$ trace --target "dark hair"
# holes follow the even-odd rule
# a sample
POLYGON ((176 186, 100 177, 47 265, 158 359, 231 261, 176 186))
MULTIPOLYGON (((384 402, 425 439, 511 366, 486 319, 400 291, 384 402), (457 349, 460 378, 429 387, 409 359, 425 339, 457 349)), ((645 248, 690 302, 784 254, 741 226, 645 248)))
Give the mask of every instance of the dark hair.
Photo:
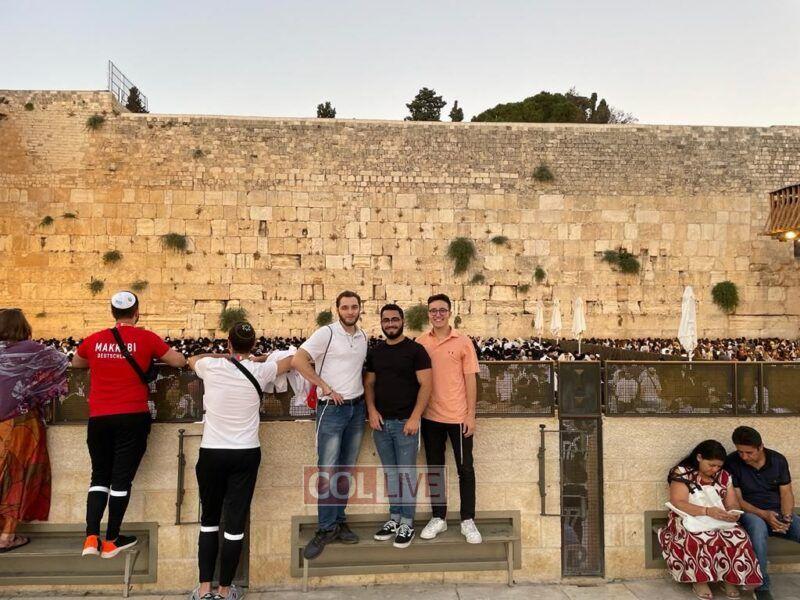
POLYGON ((241 321, 234 324, 230 329, 228 339, 232 349, 237 352, 250 352, 256 344, 256 336, 255 331, 251 324, 245 321, 241 321))
POLYGON ((124 318, 132 318, 135 314, 139 307, 139 303, 138 296, 132 292, 128 292, 134 296, 135 300, 134 304, 130 308, 124 309, 117 308, 113 306, 111 308, 112 316, 118 320, 124 318))
POLYGON ((351 297, 356 299, 360 308, 362 302, 360 296, 356 292, 345 290, 338 294, 336 298, 336 307, 338 310, 340 303, 341 299, 351 297))
POLYGON ((9 308, 7 309, 0 309, 0 341, 15 342, 31 339, 32 329, 20 308, 9 308))
POLYGON ((428 306, 436 301, 442 301, 446 303, 449 311, 451 308, 451 300, 446 294, 440 293, 441 294, 436 294, 429 297, 427 301, 428 306))
POLYGON ((395 311, 399 312, 401 319, 404 319, 404 312, 401 307, 394 303, 390 303, 385 305, 381 308, 379 314, 382 318, 384 311, 395 311))
POLYGON ((732 440, 735 445, 740 445, 758 448, 762 446, 763 442, 761 436, 754 428, 747 426, 739 426, 732 432, 732 440))
POLYGON ((668 482, 677 481, 683 481, 682 476, 675 472, 682 466, 689 471, 697 471, 699 467, 698 455, 707 460, 717 460, 724 461, 727 457, 727 453, 723 445, 719 442, 710 438, 700 443, 685 457, 676 465, 671 469, 668 478, 668 482))

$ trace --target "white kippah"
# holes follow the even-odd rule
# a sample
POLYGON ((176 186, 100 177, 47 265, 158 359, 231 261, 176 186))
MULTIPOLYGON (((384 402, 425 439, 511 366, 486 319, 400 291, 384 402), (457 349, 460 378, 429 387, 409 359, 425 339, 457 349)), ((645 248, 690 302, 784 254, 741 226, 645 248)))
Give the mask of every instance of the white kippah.
POLYGON ((137 300, 135 295, 128 291, 122 291, 117 293, 112 297, 111 301, 111 305, 115 308, 124 310, 131 308, 135 304, 137 300))

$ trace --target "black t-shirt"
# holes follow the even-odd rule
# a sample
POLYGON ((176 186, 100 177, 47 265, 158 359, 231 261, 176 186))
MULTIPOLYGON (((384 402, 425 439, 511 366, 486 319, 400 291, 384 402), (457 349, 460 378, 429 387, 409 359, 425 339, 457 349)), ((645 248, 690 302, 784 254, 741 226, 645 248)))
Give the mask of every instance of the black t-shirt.
POLYGON ((415 407, 419 386, 415 372, 431 368, 431 361, 424 346, 406 337, 401 343, 390 345, 383 341, 380 342, 367 353, 366 370, 375 374, 375 403, 378 411, 384 419, 406 419, 410 417, 415 407))
POLYGON ((730 453, 725 462, 724 468, 730 473, 733 479, 733 486, 739 488, 745 501, 761 509, 781 512, 781 504, 779 487, 791 483, 791 478, 787 460, 781 453, 765 448, 766 461, 762 469, 757 469, 744 462, 737 452, 730 453))

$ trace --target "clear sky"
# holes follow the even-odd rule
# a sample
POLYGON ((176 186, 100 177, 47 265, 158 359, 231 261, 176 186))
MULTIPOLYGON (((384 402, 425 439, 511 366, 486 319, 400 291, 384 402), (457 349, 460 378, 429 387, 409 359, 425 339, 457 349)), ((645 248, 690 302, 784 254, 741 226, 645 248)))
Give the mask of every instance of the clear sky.
POLYGON ((317 103, 330 99, 341 118, 402 119, 407 113, 405 106, 422 86, 432 87, 448 101, 443 118, 457 98, 467 118, 498 103, 519 100, 543 90, 564 91, 573 86, 586 95, 595 90, 612 105, 634 114, 643 123, 731 125, 800 124, 800 0, 591 0, 384 1, 380 0, 277 1, 197 0, 190 2, 149 1, 120 2, 0 0, 0 89, 105 89, 107 59, 112 59, 149 98, 151 112, 272 116, 315 116, 317 103))

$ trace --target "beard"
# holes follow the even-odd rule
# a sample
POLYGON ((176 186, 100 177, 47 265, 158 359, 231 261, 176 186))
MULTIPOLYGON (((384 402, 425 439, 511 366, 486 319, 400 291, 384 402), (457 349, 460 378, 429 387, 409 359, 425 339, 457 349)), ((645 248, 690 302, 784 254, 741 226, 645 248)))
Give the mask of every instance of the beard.
POLYGON ((340 315, 339 316, 339 317, 342 323, 348 327, 353 326, 357 323, 360 317, 360 315, 357 316, 349 320, 344 317, 340 315))
POLYGON ((391 334, 387 332, 384 328, 381 328, 383 333, 386 338, 390 340, 394 340, 398 338, 402 335, 403 335, 404 330, 404 326, 402 324, 397 331, 391 334))

